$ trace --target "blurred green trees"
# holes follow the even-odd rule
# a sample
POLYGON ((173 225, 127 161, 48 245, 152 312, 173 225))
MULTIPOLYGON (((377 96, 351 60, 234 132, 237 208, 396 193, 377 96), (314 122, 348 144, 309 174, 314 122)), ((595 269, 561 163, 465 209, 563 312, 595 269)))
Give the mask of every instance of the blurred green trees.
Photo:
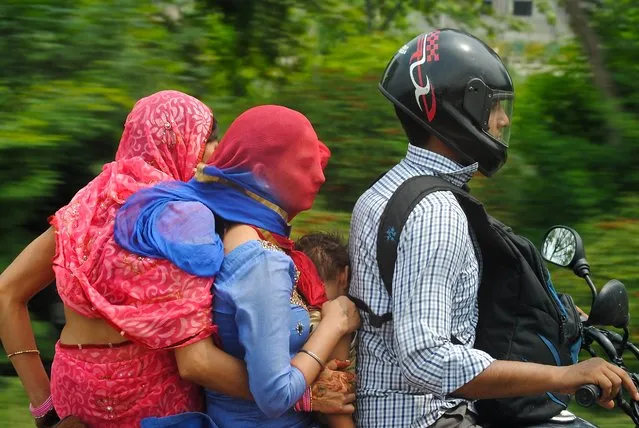
MULTIPOLYGON (((259 103, 282 103, 307 113, 333 154, 318 206, 326 210, 349 212, 359 194, 379 175, 404 155, 406 143, 390 104, 377 91, 377 82, 388 59, 403 42, 417 33, 414 22, 436 22, 442 12, 457 19, 465 29, 484 27, 491 43, 503 46, 483 0, 446 1, 336 0, 298 2, 291 0, 236 0, 112 1, 82 0, 78 1, 8 0, 0 4, 0 138, 0 203, 2 207, 0 267, 10 260, 28 239, 46 227, 46 217, 62 205, 114 155, 124 119, 135 100, 159 89, 175 88, 201 98, 213 108, 223 130, 241 110, 259 103)), ((613 76, 616 109, 610 109, 592 79, 591 65, 578 42, 554 50, 535 48, 553 68, 518 80, 514 126, 509 163, 492 181, 476 179, 473 191, 507 222, 537 235, 548 225, 561 222, 573 224, 604 216, 637 219, 639 208, 633 195, 639 188, 639 67, 634 59, 639 55, 639 9, 632 0, 604 0, 592 3, 587 15, 589 25, 599 37, 607 71, 613 76), (610 139, 611 122, 617 138, 610 139)))
MULTIPOLYGON (((348 184, 347 200, 335 200, 335 208, 348 208, 357 194, 360 182, 352 183, 344 166, 369 164, 388 158, 377 170, 392 162, 383 150, 377 157, 360 159, 359 151, 378 143, 386 117, 371 113, 388 108, 376 95, 375 79, 394 46, 388 36, 405 30, 409 10, 426 15, 446 10, 459 17, 481 4, 481 0, 424 2, 352 1, 296 2, 292 0, 146 1, 115 0, 107 3, 94 0, 67 1, 11 0, 0 3, 0 202, 2 208, 0 266, 4 265, 29 238, 46 227, 46 217, 62 205, 113 156, 125 116, 137 98, 161 89, 172 88, 188 92, 211 104, 224 128, 242 110, 259 102, 293 103, 320 122, 319 131, 328 144, 335 147, 336 155, 332 173, 337 190, 348 184), (340 85, 349 89, 355 80, 360 94, 372 103, 350 106, 350 111, 342 111, 340 85), (338 134, 353 145, 334 146, 330 140, 338 134), (361 115, 356 128, 351 127, 350 112, 361 115), (361 139, 360 130, 371 128, 371 134, 361 139), (346 66, 348 74, 340 75, 346 66)), ((400 146, 393 153, 401 155, 400 146)))
POLYGON ((499 176, 495 178, 491 190, 484 186, 482 195, 488 204, 506 212, 512 223, 521 227, 544 227, 552 223, 575 223, 599 216, 619 216, 623 211, 625 216, 636 219, 639 215, 639 207, 636 200, 628 198, 639 190, 639 70, 634 58, 639 54, 639 34, 636 30, 639 20, 639 7, 631 5, 630 1, 604 1, 590 11, 590 23, 600 37, 607 70, 612 75, 615 109, 611 107, 592 77, 591 67, 584 52, 577 43, 567 44, 547 60, 552 67, 550 71, 532 75, 518 85, 512 143, 511 159, 499 176))
MULTIPOLYGON (((33 236, 47 228, 46 218, 64 204, 114 156, 125 117, 137 99, 161 89, 178 89, 196 96, 212 107, 223 131, 238 113, 257 103, 281 103, 306 113, 333 154, 316 209, 295 219, 297 234, 316 228, 346 230, 350 211, 358 196, 379 175, 403 157, 407 145, 389 102, 376 90, 383 68, 398 47, 422 30, 420 21, 436 27, 442 13, 454 18, 464 30, 480 31, 508 58, 522 49, 551 68, 523 77, 514 69, 517 93, 509 162, 491 181, 480 177, 472 182, 473 193, 486 202, 491 212, 538 242, 546 228, 559 222, 573 226, 583 235, 597 285, 613 277, 624 280, 634 298, 639 296, 639 196, 639 31, 639 9, 636 0, 582 0, 585 22, 597 37, 604 70, 611 78, 610 99, 597 84, 583 39, 549 47, 533 41, 525 46, 508 46, 499 36, 504 28, 520 28, 523 23, 508 18, 488 19, 492 11, 484 0, 110 0, 4 0, 0 8, 0 271, 33 236)), ((573 294, 579 306, 589 307, 588 289, 568 272, 552 268, 558 287, 573 294)), ((534 4, 553 21, 555 14, 551 2, 563 8, 576 0, 538 0, 534 4)), ((631 299, 631 313, 639 311, 638 299, 631 299)), ((41 297, 47 304, 54 289, 41 297)), ((47 330, 40 336, 53 337, 47 330)))

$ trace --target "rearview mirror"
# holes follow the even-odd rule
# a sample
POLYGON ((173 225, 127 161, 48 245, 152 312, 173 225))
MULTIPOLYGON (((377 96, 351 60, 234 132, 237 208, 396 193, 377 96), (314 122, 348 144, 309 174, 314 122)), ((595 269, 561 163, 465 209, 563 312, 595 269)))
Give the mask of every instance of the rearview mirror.
POLYGON ((612 280, 605 284, 594 300, 588 319, 584 324, 592 325, 612 326, 616 328, 622 328, 627 327, 629 320, 629 305, 627 291, 622 283, 617 280, 612 280))
POLYGON ((577 232, 570 228, 565 226, 553 226, 546 234, 543 241, 541 252, 542 256, 546 261, 562 267, 570 268, 579 276, 583 278, 589 274, 589 266, 585 257, 585 250, 581 238, 577 232))

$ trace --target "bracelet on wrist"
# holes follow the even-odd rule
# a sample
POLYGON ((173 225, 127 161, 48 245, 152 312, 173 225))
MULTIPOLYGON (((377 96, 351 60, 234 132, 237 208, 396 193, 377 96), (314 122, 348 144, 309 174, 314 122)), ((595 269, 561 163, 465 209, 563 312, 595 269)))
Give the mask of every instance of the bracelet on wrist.
POLYGON ((30 402, 29 409, 33 417, 37 419, 41 418, 47 414, 53 408, 53 404, 52 397, 51 394, 46 400, 37 407, 34 408, 30 402))
POLYGON ((306 354, 315 360, 320 366, 321 370, 324 370, 325 368, 325 363, 314 353, 313 352, 306 349, 301 349, 300 352, 306 354))

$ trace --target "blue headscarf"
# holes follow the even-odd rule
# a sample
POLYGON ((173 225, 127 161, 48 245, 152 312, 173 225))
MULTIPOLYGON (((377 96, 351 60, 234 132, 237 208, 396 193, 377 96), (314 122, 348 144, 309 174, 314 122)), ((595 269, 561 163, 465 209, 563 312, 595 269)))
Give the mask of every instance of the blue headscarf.
POLYGON ((251 172, 225 170, 201 164, 195 177, 187 182, 167 182, 139 191, 130 197, 117 213, 114 226, 114 238, 118 245, 129 251, 146 257, 167 259, 186 272, 203 277, 213 277, 218 273, 224 257, 222 240, 215 230, 216 217, 232 223, 249 224, 286 237, 291 233, 286 214, 267 191, 265 186, 256 179, 251 172))

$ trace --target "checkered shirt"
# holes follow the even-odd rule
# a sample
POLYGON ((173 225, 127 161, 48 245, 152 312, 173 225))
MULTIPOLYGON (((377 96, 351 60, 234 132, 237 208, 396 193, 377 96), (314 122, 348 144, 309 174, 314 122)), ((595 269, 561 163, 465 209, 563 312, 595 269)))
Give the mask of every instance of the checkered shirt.
POLYGON ((488 354, 472 348, 478 316, 477 296, 480 274, 480 254, 470 233, 464 212, 451 192, 430 193, 418 204, 409 217, 400 236, 393 283, 393 297, 389 297, 383 284, 376 261, 376 237, 382 213, 392 194, 402 182, 416 175, 436 175, 458 186, 468 182, 477 169, 477 164, 464 167, 438 154, 409 145, 407 156, 360 197, 353 212, 349 242, 352 267, 351 294, 367 303, 376 315, 393 312, 393 321, 387 323, 380 329, 371 326, 367 316, 363 312, 358 346, 357 427, 429 427, 447 410, 464 401, 449 395, 479 374, 494 361, 488 354), (451 336, 457 338, 463 345, 451 344, 451 336))

